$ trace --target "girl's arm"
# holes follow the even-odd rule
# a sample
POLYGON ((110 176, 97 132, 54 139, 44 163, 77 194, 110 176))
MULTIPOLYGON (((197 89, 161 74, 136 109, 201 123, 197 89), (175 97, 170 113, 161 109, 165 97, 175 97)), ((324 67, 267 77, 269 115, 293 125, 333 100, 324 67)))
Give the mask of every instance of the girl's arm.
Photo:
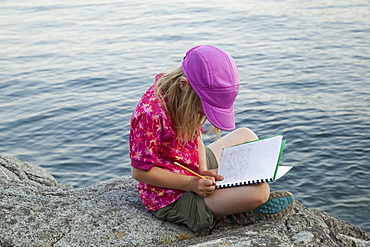
POLYGON ((200 173, 201 175, 213 177, 217 180, 220 181, 224 179, 223 177, 217 174, 217 170, 219 169, 208 170, 207 168, 206 155, 205 146, 201 136, 201 134, 198 138, 198 152, 199 159, 200 173))
POLYGON ((198 149, 199 165, 199 169, 201 174, 202 174, 209 169, 207 169, 206 159, 206 155, 205 146, 202 139, 202 135, 201 132, 198 138, 198 149))
POLYGON ((213 177, 207 177, 207 179, 200 179, 197 177, 184 175, 173 173, 156 166, 154 166, 149 170, 144 170, 132 167, 132 177, 137 180, 144 183, 163 188, 174 189, 188 191, 193 191, 201 196, 205 197, 213 193, 215 189, 213 177))

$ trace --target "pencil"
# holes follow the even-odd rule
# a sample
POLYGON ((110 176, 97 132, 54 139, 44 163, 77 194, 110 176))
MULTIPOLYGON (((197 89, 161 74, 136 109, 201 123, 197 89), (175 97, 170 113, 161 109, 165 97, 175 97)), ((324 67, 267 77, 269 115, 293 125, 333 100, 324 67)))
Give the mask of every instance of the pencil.
POLYGON ((174 162, 174 164, 180 167, 196 176, 202 179, 206 179, 206 178, 195 172, 191 170, 186 167, 185 167, 177 162, 174 162))

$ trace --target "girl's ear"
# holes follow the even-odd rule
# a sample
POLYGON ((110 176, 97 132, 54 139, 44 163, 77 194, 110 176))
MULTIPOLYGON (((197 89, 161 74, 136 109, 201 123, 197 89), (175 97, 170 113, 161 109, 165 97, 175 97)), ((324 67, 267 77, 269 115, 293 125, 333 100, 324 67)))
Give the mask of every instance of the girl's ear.
POLYGON ((180 82, 180 89, 182 90, 186 89, 189 85, 189 82, 187 78, 185 77, 181 77, 180 82))

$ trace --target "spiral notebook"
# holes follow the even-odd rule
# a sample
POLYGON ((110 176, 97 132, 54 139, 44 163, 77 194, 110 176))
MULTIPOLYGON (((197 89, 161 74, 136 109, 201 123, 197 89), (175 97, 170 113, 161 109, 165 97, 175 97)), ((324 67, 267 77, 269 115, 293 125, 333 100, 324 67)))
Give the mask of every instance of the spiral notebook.
POLYGON ((218 171, 218 174, 224 177, 224 181, 216 181, 216 188, 225 188, 273 181, 285 175, 292 167, 290 166, 280 166, 280 161, 286 141, 284 140, 282 134, 245 143, 223 149, 221 155, 218 171))

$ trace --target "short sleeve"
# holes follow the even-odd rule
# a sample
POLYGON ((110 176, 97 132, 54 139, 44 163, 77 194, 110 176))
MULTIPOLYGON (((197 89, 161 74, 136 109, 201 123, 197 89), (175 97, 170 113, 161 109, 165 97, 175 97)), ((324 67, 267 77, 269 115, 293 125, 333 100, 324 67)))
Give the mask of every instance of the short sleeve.
POLYGON ((147 104, 143 104, 135 113, 131 122, 130 135, 130 151, 131 165, 136 168, 140 169, 149 170, 158 162, 158 148, 161 144, 162 128, 162 118, 155 113, 157 112, 153 109, 153 105, 147 104))

